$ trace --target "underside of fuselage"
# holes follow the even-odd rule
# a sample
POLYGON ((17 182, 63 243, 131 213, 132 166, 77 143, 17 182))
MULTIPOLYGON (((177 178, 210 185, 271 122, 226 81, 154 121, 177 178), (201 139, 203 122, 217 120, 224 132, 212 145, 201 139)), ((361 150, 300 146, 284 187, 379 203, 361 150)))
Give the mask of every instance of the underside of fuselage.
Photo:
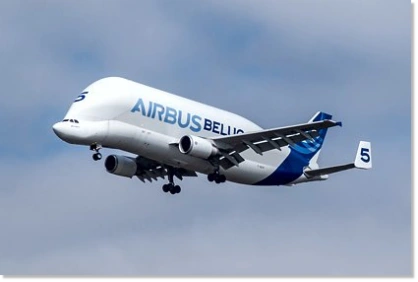
MULTIPOLYGON (((155 161, 167 166, 194 171, 204 174, 212 174, 218 167, 210 160, 196 157, 181 153, 178 144, 178 138, 115 120, 101 121, 86 121, 80 120, 76 126, 68 122, 61 122, 55 125, 54 129, 57 135, 63 140, 69 143, 89 146, 93 144, 97 144, 101 147, 106 148, 118 149, 124 151, 155 161)), ((261 161, 276 158, 278 162, 286 158, 286 152, 268 152, 262 156, 256 154, 249 151, 242 153, 246 160, 238 166, 226 170, 221 167, 218 168, 220 173, 226 177, 226 180, 243 184, 255 184, 259 183, 266 178, 266 174, 272 174, 277 169, 278 165, 275 166, 261 161)), ((278 185, 270 182, 267 185, 278 185)))

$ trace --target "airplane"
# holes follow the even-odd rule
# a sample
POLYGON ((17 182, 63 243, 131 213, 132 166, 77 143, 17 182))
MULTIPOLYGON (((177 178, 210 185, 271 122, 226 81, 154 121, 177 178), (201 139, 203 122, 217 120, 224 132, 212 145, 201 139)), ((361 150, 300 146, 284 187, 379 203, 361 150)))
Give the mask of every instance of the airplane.
POLYGON ((87 146, 94 152, 93 158, 96 162, 102 158, 100 151, 103 148, 119 149, 137 156, 108 155, 104 162, 105 169, 111 174, 131 178, 136 177, 143 182, 168 178, 168 183, 163 185, 162 189, 165 193, 176 194, 181 193, 181 187, 174 182, 174 177, 181 180, 186 177, 196 177, 198 173, 205 174, 210 182, 221 183, 228 181, 243 184, 264 186, 271 185, 283 185, 292 186, 299 183, 327 180, 330 174, 354 168, 365 169, 372 169, 371 143, 360 140, 354 162, 342 165, 320 168, 317 162, 328 128, 342 126, 341 122, 333 121, 331 115, 324 112, 317 112, 308 122, 289 126, 264 129, 247 119, 236 114, 166 92, 121 77, 107 77, 94 82, 81 92, 70 107, 63 120, 53 125, 53 130, 58 137, 67 143, 87 146))

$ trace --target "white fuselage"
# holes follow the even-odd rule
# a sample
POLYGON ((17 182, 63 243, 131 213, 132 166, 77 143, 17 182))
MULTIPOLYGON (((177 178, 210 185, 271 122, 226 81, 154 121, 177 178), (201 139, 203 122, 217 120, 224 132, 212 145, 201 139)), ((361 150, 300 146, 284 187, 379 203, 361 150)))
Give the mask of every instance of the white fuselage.
MULTIPOLYGON (((61 139, 72 144, 89 145, 96 143, 105 147, 118 149, 142 156, 174 167, 184 168, 206 174, 212 173, 214 168, 210 161, 181 153, 175 145, 183 135, 190 135, 204 137, 209 137, 238 134, 245 132, 258 131, 261 127, 238 115, 159 90, 123 78, 109 77, 98 81, 87 87, 72 105, 64 119, 79 121, 77 122, 60 122, 53 127, 61 139)), ((221 171, 229 181, 247 184, 256 184, 272 174, 290 153, 289 147, 283 147, 281 151, 273 150, 266 152, 261 156, 252 150, 246 150, 242 154, 245 160, 236 167, 221 171)))

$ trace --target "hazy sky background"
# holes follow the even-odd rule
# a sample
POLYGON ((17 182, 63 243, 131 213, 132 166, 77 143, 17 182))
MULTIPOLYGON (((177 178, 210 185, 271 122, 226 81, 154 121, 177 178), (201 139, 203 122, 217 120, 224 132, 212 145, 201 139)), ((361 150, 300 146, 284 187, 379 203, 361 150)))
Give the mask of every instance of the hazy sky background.
MULTIPOLYGON (((268 275, 293 276, 320 275, 354 276, 412 275, 411 248, 411 4, 407 1, 301 1, 288 0, 254 1, 0 1, 0 75, 2 98, 0 105, 0 175, 0 274, 188 276, 193 275, 229 276, 268 275), (111 175, 105 171, 103 163, 94 163, 88 148, 64 143, 53 134, 50 126, 63 117, 75 97, 91 82, 106 76, 120 76, 240 114, 267 128, 305 122, 318 110, 332 113, 335 120, 343 121, 343 127, 330 129, 319 161, 324 167, 353 161, 359 140, 371 140, 373 153, 373 171, 351 171, 334 175, 326 182, 304 184, 293 187, 254 187, 229 183, 218 185, 208 183, 205 176, 184 180, 182 193, 174 196, 161 192, 162 182, 148 184, 111 175)), ((104 156, 112 152, 103 149, 104 156)))

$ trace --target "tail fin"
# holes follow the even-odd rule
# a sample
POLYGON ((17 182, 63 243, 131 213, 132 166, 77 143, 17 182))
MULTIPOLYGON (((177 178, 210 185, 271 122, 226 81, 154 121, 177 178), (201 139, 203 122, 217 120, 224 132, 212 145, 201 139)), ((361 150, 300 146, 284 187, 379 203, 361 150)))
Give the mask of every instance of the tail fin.
MULTIPOLYGON (((318 166, 317 161, 324 141, 327 133, 327 128, 318 130, 319 135, 312 140, 305 140, 301 142, 297 143, 291 147, 292 150, 297 152, 303 158, 308 162, 311 168, 317 168, 318 166)), ((322 112, 317 112, 308 122, 312 122, 324 120, 328 120, 332 119, 332 115, 322 112)))

